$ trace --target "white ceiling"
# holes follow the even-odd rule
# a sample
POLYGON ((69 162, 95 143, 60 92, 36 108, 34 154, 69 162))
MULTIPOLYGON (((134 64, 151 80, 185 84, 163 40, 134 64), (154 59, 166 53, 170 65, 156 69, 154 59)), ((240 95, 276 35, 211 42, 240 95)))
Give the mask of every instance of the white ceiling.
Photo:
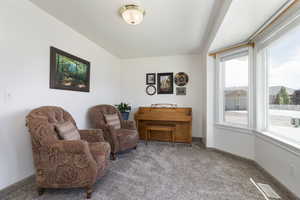
POLYGON ((142 0, 138 1, 140 5, 146 9, 146 15, 143 23, 137 26, 132 26, 125 23, 119 15, 118 11, 121 6, 133 2, 129 0, 34 0, 29 0, 47 12, 85 36, 118 57, 122 58, 126 58, 188 54, 195 54, 201 52, 201 45, 213 6, 216 0, 142 0))
POLYGON ((283 5, 288 1, 286 0, 233 0, 223 22, 220 27, 215 38, 210 47, 210 50, 214 50, 242 42, 246 40, 256 31, 283 5))

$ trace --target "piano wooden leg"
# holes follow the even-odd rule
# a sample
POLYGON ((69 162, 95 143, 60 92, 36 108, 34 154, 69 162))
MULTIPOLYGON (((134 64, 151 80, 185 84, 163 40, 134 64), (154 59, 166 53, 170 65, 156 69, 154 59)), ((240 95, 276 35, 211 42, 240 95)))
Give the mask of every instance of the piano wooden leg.
POLYGON ((175 130, 171 131, 172 137, 172 145, 175 146, 175 131, 173 131, 175 130))

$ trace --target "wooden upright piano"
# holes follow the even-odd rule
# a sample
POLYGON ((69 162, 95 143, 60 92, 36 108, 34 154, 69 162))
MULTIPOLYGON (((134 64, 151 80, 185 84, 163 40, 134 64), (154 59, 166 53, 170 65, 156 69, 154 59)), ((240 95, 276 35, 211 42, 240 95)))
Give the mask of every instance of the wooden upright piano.
MULTIPOLYGON (((147 126, 151 125, 168 126, 175 126, 175 142, 189 143, 190 145, 192 142, 192 108, 182 108, 178 107, 174 108, 158 107, 140 107, 138 111, 135 114, 135 119, 139 133, 140 139, 145 140, 147 126)), ((170 135, 160 131, 156 131, 153 133, 151 133, 150 140, 165 141, 171 141, 172 139, 170 135)))

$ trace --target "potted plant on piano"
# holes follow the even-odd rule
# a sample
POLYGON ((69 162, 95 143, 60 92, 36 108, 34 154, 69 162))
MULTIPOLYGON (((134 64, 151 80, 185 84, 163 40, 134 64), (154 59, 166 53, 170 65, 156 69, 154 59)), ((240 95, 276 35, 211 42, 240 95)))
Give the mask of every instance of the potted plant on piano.
POLYGON ((129 115, 131 110, 131 106, 127 103, 120 102, 122 103, 115 105, 120 112, 122 116, 122 117, 124 120, 128 120, 129 119, 129 115))

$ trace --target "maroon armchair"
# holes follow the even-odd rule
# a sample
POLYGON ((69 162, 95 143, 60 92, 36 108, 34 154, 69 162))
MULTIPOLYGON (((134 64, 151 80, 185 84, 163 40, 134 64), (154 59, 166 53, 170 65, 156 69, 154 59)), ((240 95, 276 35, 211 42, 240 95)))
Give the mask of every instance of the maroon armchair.
POLYGON ((104 133, 105 140, 109 142, 111 146, 111 152, 113 161, 116 159, 116 153, 124 151, 133 148, 137 149, 137 146, 139 139, 138 133, 134 122, 127 120, 123 120, 121 115, 119 111, 113 106, 109 105, 98 105, 89 109, 89 117, 93 128, 102 129, 104 133), (120 120, 121 128, 119 129, 115 129, 111 126, 106 123, 104 115, 107 114, 117 114, 120 120))
POLYGON ((76 123, 70 114, 59 107, 41 107, 34 110, 29 113, 26 118, 26 124, 31 135, 33 156, 36 170, 36 181, 40 196, 46 188, 78 188, 82 187, 87 189, 87 198, 91 198, 92 189, 91 189, 94 183, 105 174, 105 170, 107 167, 110 154, 110 145, 103 139, 102 130, 79 130, 81 140, 60 140, 56 131, 55 126, 57 123, 72 122, 76 127, 76 123))

